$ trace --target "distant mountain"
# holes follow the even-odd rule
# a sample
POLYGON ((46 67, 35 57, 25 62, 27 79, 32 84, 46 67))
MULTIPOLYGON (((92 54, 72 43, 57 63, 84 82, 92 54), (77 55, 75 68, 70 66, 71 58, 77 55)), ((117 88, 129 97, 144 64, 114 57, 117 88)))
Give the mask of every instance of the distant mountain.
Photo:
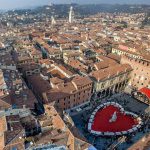
POLYGON ((38 6, 28 6, 20 7, 13 9, 10 10, 17 10, 30 9, 35 9, 41 6, 36 5, 38 6))
POLYGON ((101 12, 107 12, 111 13, 118 12, 131 13, 135 13, 146 12, 146 13, 150 12, 150 5, 128 5, 114 4, 116 5, 110 4, 85 4, 81 5, 75 4, 57 4, 53 5, 49 5, 37 7, 27 7, 23 9, 15 10, 20 13, 24 13, 25 11, 25 10, 32 14, 41 14, 43 13, 49 15, 54 15, 58 17, 64 17, 68 16, 69 9, 71 5, 73 6, 75 13, 75 15, 79 16, 92 15, 101 12))
POLYGON ((0 13, 3 13, 7 11, 8 10, 2 10, 1 8, 0 13))

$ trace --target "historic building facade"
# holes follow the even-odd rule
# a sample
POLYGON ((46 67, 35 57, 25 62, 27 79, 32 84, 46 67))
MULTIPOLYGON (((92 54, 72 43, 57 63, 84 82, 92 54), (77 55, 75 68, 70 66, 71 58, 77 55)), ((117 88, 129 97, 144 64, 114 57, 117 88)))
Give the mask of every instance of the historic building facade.
POLYGON ((131 66, 127 64, 123 64, 125 65, 117 65, 101 70, 92 72, 90 76, 94 83, 93 90, 93 91, 96 95, 96 97, 102 98, 112 94, 116 92, 119 92, 124 90, 129 80, 130 76, 130 74, 132 70, 131 66))
POLYGON ((149 87, 150 85, 150 63, 148 62, 136 59, 132 59, 126 56, 123 56, 121 59, 121 63, 124 64, 128 63, 129 64, 132 66, 133 70, 131 74, 131 78, 130 79, 129 84, 138 90, 144 87, 149 87))

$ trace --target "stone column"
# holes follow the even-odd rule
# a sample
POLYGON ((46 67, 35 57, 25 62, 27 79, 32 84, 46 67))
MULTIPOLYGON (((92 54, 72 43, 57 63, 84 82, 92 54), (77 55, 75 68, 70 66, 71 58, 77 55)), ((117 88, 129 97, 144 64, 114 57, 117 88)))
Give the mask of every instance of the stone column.
POLYGON ((124 91, 126 83, 124 82, 122 82, 122 88, 124 91))
POLYGON ((107 90, 105 90, 105 98, 107 94, 107 90))
POLYGON ((113 95, 115 92, 115 84, 112 88, 113 95))
POLYGON ((118 92, 118 84, 117 85, 116 83, 115 92, 118 92))
POLYGON ((102 90, 100 93, 100 99, 102 96, 102 90))
POLYGON ((109 97, 111 93, 111 86, 109 89, 109 97))
POLYGON ((120 83, 118 83, 117 93, 118 92, 119 94, 120 88, 120 83))
POLYGON ((118 92, 121 92, 121 83, 119 83, 118 92))

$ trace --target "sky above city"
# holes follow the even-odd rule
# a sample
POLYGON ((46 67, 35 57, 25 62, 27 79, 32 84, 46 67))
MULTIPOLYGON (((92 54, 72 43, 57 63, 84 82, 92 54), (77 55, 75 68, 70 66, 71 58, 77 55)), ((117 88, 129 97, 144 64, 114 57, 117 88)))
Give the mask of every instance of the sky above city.
POLYGON ((95 3, 95 4, 99 3, 118 4, 146 4, 150 4, 150 0, 0 0, 0 9, 9 9, 18 8, 31 7, 43 5, 53 3, 77 3, 81 4, 90 3, 95 3))

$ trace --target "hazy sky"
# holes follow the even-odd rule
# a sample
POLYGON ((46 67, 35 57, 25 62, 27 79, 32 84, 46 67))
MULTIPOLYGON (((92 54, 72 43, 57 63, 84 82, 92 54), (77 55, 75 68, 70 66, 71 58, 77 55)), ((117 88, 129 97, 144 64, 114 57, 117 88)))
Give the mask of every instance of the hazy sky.
POLYGON ((70 2, 79 3, 83 3, 81 4, 86 3, 111 3, 128 4, 126 3, 135 4, 150 4, 150 0, 0 0, 0 9, 4 9, 21 8, 31 6, 37 6, 47 4, 51 2, 54 3, 72 3, 70 2))

